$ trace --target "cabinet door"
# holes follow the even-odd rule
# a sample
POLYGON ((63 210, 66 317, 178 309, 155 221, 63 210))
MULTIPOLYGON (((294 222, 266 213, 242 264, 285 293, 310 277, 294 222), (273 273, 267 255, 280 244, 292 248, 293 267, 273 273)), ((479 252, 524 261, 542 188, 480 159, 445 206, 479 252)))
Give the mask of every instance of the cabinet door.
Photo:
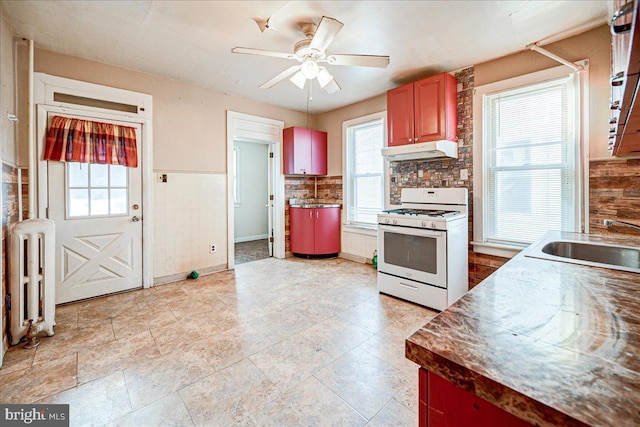
POLYGON ((288 175, 307 174, 311 174, 312 167, 312 152, 311 129, 296 127, 291 127, 283 130, 283 174, 288 175))
POLYGON ((339 206, 334 208, 322 208, 314 209, 315 221, 315 254, 331 254, 340 252, 340 210, 339 206))
POLYGON ((387 108, 388 146, 403 145, 413 143, 414 127, 414 97, 413 84, 409 84, 391 90, 387 92, 387 108))
POLYGON ((314 254, 314 244, 315 246, 314 230, 315 216, 314 209, 304 208, 290 208, 290 249, 292 253, 309 254, 314 254))
POLYGON ((424 142, 445 139, 446 134, 445 109, 445 87, 444 76, 440 74, 414 83, 414 96, 415 108, 414 112, 415 120, 415 132, 416 142, 424 142))
POLYGON ((327 175, 327 133, 322 131, 315 130, 311 130, 311 142, 312 140, 311 149, 311 174, 316 175, 327 175))

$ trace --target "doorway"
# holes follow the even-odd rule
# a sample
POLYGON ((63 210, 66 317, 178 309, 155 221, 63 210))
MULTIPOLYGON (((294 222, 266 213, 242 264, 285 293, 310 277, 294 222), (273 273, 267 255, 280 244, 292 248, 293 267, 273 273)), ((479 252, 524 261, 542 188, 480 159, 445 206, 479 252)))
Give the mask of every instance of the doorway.
POLYGON ((273 217, 272 213, 273 203, 269 198, 273 186, 272 177, 272 144, 262 141, 234 138, 233 155, 234 205, 234 259, 235 265, 267 258, 273 255, 273 245, 271 237, 273 236, 273 217))
POLYGON ((284 179, 281 168, 282 134, 284 122, 277 120, 235 112, 227 111, 227 188, 228 238, 227 255, 228 268, 233 270, 235 263, 236 229, 235 225, 236 208, 234 200, 234 196, 236 189, 236 174, 234 147, 236 141, 247 141, 252 144, 262 144, 267 146, 269 150, 269 175, 261 179, 268 180, 269 192, 267 200, 261 199, 262 209, 266 208, 267 212, 269 225, 268 238, 271 245, 271 256, 278 258, 285 258, 285 232, 284 179))

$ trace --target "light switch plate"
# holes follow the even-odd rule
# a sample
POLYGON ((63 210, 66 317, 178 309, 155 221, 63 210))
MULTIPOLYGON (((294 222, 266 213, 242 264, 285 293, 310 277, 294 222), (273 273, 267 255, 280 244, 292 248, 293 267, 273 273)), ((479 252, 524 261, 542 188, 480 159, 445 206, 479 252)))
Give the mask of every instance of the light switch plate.
POLYGON ((461 169, 460 172, 460 179, 463 180, 468 180, 468 170, 466 169, 461 169))

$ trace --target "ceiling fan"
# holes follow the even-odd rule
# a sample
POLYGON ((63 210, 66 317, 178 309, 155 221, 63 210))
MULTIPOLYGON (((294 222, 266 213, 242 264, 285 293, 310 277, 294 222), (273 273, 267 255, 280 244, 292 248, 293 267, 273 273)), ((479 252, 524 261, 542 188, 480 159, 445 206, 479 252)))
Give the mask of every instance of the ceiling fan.
POLYGON ((304 88, 307 80, 317 79, 319 84, 330 94, 337 92, 341 89, 334 78, 322 64, 349 66, 359 66, 385 68, 389 63, 389 56, 342 54, 327 54, 326 50, 344 25, 336 19, 324 16, 320 21, 317 27, 312 23, 301 24, 301 29, 307 38, 295 43, 293 53, 287 53, 241 47, 232 48, 232 53, 259 55, 296 60, 300 64, 292 66, 260 86, 260 88, 266 89, 291 76, 290 81, 300 88, 304 88))

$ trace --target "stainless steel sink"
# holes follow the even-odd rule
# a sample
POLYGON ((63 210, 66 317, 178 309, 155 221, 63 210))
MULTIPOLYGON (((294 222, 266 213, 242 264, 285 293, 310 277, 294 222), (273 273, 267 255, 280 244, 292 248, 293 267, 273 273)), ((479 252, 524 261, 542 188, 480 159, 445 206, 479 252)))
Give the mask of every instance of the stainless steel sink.
POLYGON ((555 236, 549 236, 531 248, 526 250, 524 255, 530 257, 571 263, 612 269, 640 273, 640 247, 635 247, 609 244, 595 241, 588 241, 557 239, 550 238, 555 236))

